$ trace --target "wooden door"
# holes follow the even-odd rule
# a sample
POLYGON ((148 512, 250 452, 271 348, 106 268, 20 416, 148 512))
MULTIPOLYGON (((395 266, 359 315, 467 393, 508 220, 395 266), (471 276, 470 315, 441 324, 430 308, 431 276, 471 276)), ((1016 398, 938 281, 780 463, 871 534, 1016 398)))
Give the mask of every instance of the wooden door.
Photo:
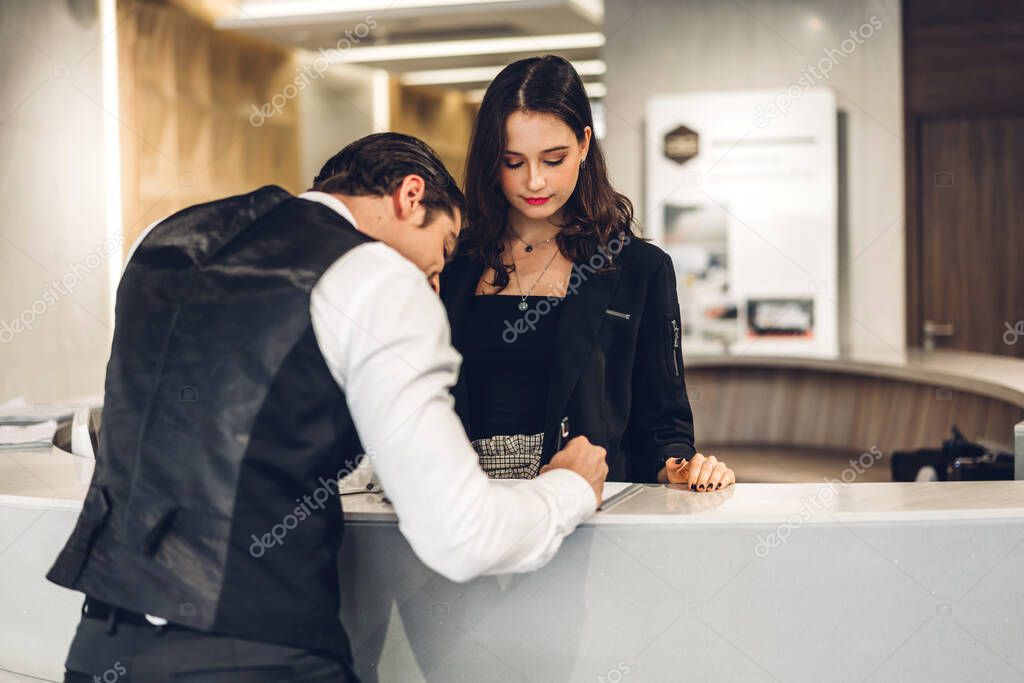
POLYGON ((920 195, 920 248, 921 340, 933 336, 935 347, 1024 357, 1024 117, 920 119, 918 184, 920 195))

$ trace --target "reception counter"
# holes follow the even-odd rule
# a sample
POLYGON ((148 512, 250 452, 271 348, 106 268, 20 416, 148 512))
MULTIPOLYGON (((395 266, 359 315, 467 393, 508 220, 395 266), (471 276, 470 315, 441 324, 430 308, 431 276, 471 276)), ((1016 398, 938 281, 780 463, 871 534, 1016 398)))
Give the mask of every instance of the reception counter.
MULTIPOLYGON (((743 681, 1021 681, 1024 670, 1024 481, 916 484, 856 483, 855 467, 831 483, 780 485, 743 484, 708 495, 666 486, 616 484, 608 490, 616 497, 566 540, 551 564, 531 574, 484 577, 461 585, 448 581, 422 564, 400 534, 391 506, 377 494, 358 494, 341 499, 348 526, 340 559, 344 588, 342 618, 352 638, 358 668, 365 681, 743 681)), ((91 472, 90 462, 56 451, 24 451, 0 456, 0 670, 56 681, 77 619, 82 596, 47 583, 43 576, 75 522, 91 472)))

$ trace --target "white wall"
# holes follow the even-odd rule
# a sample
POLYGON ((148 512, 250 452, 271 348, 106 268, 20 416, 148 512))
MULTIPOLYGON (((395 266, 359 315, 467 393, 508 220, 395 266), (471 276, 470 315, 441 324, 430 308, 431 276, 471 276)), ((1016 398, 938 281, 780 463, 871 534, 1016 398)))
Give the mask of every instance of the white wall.
POLYGON ((300 134, 301 138, 300 165, 304 182, 310 184, 326 160, 351 142, 375 131, 375 121, 381 114, 374 109, 382 104, 374 98, 374 70, 352 65, 335 65, 321 78, 313 79, 303 91, 300 100, 300 134))
MULTIPOLYGON (((5 209, 0 220, 0 402, 17 394, 39 402, 101 393, 113 328, 112 297, 120 271, 122 244, 108 240, 108 201, 118 208, 116 177, 105 172, 111 158, 117 166, 116 149, 105 143, 105 135, 116 140, 119 131, 115 107, 104 102, 103 52, 116 38, 101 28, 100 6, 105 0, 0 0, 0 146, 0 205, 5 209)), ((304 176, 310 183, 324 161, 349 142, 374 131, 386 113, 385 80, 375 79, 374 70, 337 65, 302 92, 300 165, 304 176)))
POLYGON ((845 141, 839 144, 845 160, 846 201, 841 203, 839 244, 839 326, 841 350, 890 358, 905 348, 904 181, 902 107, 901 30, 899 0, 800 1, 788 0, 607 0, 604 58, 607 63, 607 138, 605 146, 614 183, 637 203, 639 220, 656 208, 643 206, 644 155, 661 152, 658 143, 645 138, 643 114, 648 96, 663 93, 747 89, 777 89, 781 96, 803 76, 836 90, 838 106, 845 114, 845 141), (872 15, 882 24, 870 37, 836 59, 827 78, 813 76, 807 67, 817 65, 829 48, 842 51, 849 32, 871 22, 872 15))
POLYGON ((110 267, 119 268, 121 244, 104 242, 107 234, 104 162, 104 114, 101 72, 103 43, 98 0, 0 0, 0 206, 4 207, 0 220, 0 401, 20 393, 33 401, 100 393, 112 334, 110 267))

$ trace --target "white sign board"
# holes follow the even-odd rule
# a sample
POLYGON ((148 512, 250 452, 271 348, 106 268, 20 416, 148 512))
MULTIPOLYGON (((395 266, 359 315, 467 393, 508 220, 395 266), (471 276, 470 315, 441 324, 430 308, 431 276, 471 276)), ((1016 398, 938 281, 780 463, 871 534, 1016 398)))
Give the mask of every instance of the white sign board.
POLYGON ((688 354, 790 355, 832 357, 838 354, 837 319, 837 141, 835 97, 828 88, 810 88, 795 99, 778 90, 696 93, 656 96, 648 101, 646 136, 651 143, 646 164, 646 234, 672 255, 677 274, 684 327, 684 351, 688 354))

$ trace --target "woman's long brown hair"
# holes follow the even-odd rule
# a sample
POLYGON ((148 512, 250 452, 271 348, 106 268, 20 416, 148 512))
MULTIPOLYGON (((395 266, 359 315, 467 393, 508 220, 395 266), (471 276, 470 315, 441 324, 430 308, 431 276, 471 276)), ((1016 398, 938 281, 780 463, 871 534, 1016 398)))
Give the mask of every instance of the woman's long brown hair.
MULTIPOLYGON (((548 55, 520 60, 505 67, 487 88, 474 124, 466 167, 467 226, 460 241, 462 251, 495 272, 494 286, 501 290, 508 286, 513 266, 503 264, 501 255, 508 222, 509 203, 502 192, 499 180, 500 166, 506 146, 506 119, 516 111, 552 114, 568 125, 579 142, 583 141, 586 127, 593 129, 592 113, 582 80, 569 61, 557 56, 548 55)), ((563 224, 555 240, 562 254, 575 263, 587 261, 602 248, 607 249, 609 241, 623 233, 633 237, 633 206, 629 199, 613 189, 608 179, 605 162, 596 138, 592 137, 588 153, 572 195, 563 208, 563 224)), ((604 269, 615 267, 609 260, 604 269)))

